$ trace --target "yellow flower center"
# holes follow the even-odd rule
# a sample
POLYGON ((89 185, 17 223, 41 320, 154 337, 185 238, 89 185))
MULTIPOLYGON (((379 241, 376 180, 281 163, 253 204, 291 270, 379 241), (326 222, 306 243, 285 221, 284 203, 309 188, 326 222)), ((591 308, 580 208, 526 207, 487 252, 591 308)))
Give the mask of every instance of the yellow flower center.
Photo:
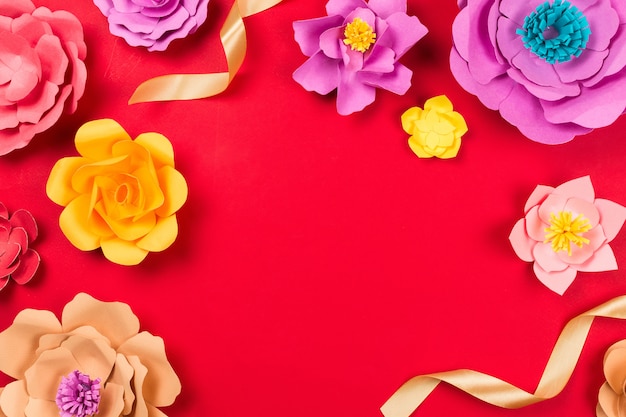
POLYGON ((366 22, 361 19, 356 17, 351 23, 347 24, 344 33, 345 39, 343 40, 344 44, 349 45, 353 51, 366 52, 375 41, 376 37, 376 33, 373 32, 373 28, 366 22))
POLYGON ((572 219, 572 212, 561 211, 556 215, 551 213, 550 227, 544 229, 546 233, 544 243, 551 242, 552 249, 556 252, 563 250, 567 250, 569 256, 571 256, 571 243, 573 243, 580 248, 585 244, 589 244, 590 241, 581 235, 591 229, 591 226, 586 218, 580 213, 576 218, 572 219))

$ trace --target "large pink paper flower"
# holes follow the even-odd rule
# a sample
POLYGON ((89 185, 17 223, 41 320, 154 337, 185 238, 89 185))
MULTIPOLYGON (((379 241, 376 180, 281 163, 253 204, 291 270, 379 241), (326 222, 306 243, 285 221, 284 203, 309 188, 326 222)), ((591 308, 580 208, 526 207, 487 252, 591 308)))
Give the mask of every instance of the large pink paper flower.
POLYGON ((577 271, 594 272, 613 270, 617 269, 616 259, 608 243, 614 239, 626 219, 626 208, 612 201, 595 198, 595 193, 590 178, 586 176, 565 183, 555 188, 541 185, 537 186, 527 201, 524 210, 526 215, 516 223, 509 238, 517 255, 524 261, 533 262, 534 271, 538 279, 549 288, 555 292, 562 295, 577 275, 577 271))
POLYGON ((65 11, 51 11, 44 7, 36 8, 30 0, 0 1, 0 156, 13 150, 26 146, 36 134, 46 130, 56 123, 65 109, 69 113, 73 113, 77 107, 77 102, 84 93, 86 77, 86 69, 83 61, 86 55, 86 46, 84 42, 82 26, 75 16, 65 11))
POLYGON ((0 202, 0 290, 6 286, 10 278, 20 285, 29 282, 36 272, 40 263, 40 257, 38 253, 29 247, 30 243, 36 239, 38 235, 38 230, 36 222, 30 212, 22 209, 15 211, 11 217, 5 206, 0 202))
POLYGON ((208 0, 94 0, 95 4, 108 19, 110 32, 115 35, 124 38, 127 43, 132 46, 144 46, 150 51, 164 51, 173 40, 185 37, 195 32, 200 25, 207 19, 208 0))
POLYGON ((337 88, 337 109, 339 114, 346 115, 361 110, 375 100, 376 88, 381 88, 399 94, 404 94, 411 85, 412 72, 398 61, 413 45, 427 33, 427 29, 422 25, 417 17, 407 15, 406 0, 371 0, 367 3, 363 0, 330 0, 326 6, 328 17, 294 22, 295 38, 304 54, 310 58, 294 72, 293 78, 308 91, 313 91, 325 95, 337 88))
POLYGON ((618 93, 626 90, 626 10, 623 0, 545 0, 460 0, 461 10, 453 25, 454 46, 451 53, 451 69, 458 82, 469 92, 476 95, 488 108, 498 110, 505 119, 533 141, 550 144, 567 142, 576 136, 612 124, 626 109, 626 94, 618 93))

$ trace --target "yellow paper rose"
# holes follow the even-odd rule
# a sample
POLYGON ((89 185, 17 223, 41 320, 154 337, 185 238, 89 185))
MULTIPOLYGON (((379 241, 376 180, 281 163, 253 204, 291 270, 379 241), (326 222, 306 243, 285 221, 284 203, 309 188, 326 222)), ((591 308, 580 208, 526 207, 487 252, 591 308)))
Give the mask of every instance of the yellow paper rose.
POLYGON ((167 359, 163 340, 145 331, 139 332, 139 321, 128 305, 118 302, 101 302, 82 292, 65 306, 60 322, 51 311, 27 309, 20 312, 10 327, 0 333, 0 371, 16 379, 0 389, 0 417, 88 417, 96 414, 100 417, 127 417, 166 416, 157 407, 170 406, 181 391, 180 381, 167 359))
POLYGON ((108 118, 86 123, 76 133, 75 144, 80 156, 63 158, 55 164, 50 174, 46 187, 47 194, 52 201, 65 207, 59 218, 60 228, 72 244, 82 251, 94 250, 101 247, 105 257, 113 262, 124 265, 135 265, 141 262, 149 252, 158 252, 170 247, 179 232, 175 213, 186 201, 188 191, 185 179, 174 167, 174 157, 172 145, 166 137, 157 133, 142 133, 134 141, 118 123, 108 118))
POLYGON ((423 109, 416 107, 412 107, 401 116, 402 125, 405 132, 411 135, 408 142, 411 149, 419 158, 430 158, 434 156, 443 159, 456 157, 461 144, 461 137, 467 132, 468 128, 462 115, 454 111, 452 104, 444 94, 427 100, 423 109))

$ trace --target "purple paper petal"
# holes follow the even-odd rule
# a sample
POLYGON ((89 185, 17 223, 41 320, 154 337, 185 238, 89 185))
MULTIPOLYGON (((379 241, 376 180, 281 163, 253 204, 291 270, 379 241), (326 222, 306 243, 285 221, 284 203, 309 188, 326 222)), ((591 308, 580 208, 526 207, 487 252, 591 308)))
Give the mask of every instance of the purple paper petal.
POLYGON ((342 59, 342 50, 341 45, 344 31, 342 27, 334 27, 327 30, 320 35, 319 40, 319 47, 324 53, 324 54, 330 58, 337 59, 342 59))
POLYGON ((412 71, 405 67, 405 66, 398 63, 394 71, 389 73, 376 73, 362 72, 358 74, 358 79, 365 84, 390 91, 396 94, 401 95, 405 94, 411 86, 412 71))
POLYGON ((320 51, 310 58, 293 73, 294 80, 304 87, 308 91, 314 91, 320 94, 324 95, 329 93, 338 87, 340 79, 340 74, 338 62, 327 57, 320 51))
POLYGON ((366 2, 362 0, 329 0, 326 6, 326 11, 329 16, 338 15, 344 18, 351 12, 357 8, 366 8, 368 7, 366 2))
POLYGON ((344 19, 340 16, 328 16, 325 17, 307 20, 297 21, 293 22, 294 37, 304 55, 311 57, 320 50, 320 36, 327 30, 334 27, 341 27, 344 19))
POLYGON ((395 55, 394 51, 388 48, 384 47, 374 47, 371 53, 364 62, 362 70, 366 72, 373 72, 388 73, 394 71, 394 63, 396 62, 395 55))
POLYGON ((408 16, 405 14, 397 13, 390 16, 386 22, 388 27, 385 33, 385 39, 389 38, 393 49, 396 54, 396 60, 403 56, 416 42, 426 35, 428 31, 426 27, 421 23, 417 17, 413 16, 408 16))
POLYGON ((490 7, 493 0, 478 0, 467 5, 471 22, 467 36, 470 37, 468 41, 471 46, 469 49, 469 70, 478 83, 485 84, 502 74, 506 72, 506 66, 500 65, 495 57, 494 45, 491 42, 489 36, 485 36, 485 30, 488 26, 490 7))
POLYGON ((362 84, 353 78, 345 78, 340 80, 337 92, 337 109, 339 114, 344 115, 348 115, 355 112, 363 110, 366 106, 370 104, 375 100, 376 90, 374 87, 362 84))
POLYGON ((370 27, 375 28, 376 24, 376 15, 368 8, 357 8, 348 14, 345 21, 349 23, 353 21, 354 19, 358 18, 362 20, 367 23, 370 27))
POLYGON ((384 19, 388 19, 392 14, 397 13, 401 13, 406 15, 407 11, 407 0, 369 0, 368 4, 371 9, 379 16, 384 19))
POLYGON ((602 67, 598 73, 592 78, 583 82, 584 87, 591 87, 600 82, 606 77, 616 74, 621 71, 626 67, 626 25, 622 25, 618 30, 615 37, 612 39, 611 46, 609 50, 609 54, 605 60, 602 67))

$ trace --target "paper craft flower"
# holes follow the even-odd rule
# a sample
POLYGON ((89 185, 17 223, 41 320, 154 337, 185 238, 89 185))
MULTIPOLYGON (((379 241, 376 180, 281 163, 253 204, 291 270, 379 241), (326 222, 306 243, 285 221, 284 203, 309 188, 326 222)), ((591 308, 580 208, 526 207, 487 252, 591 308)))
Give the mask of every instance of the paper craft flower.
POLYGON ((174 241, 178 232, 176 213, 187 199, 187 187, 185 179, 174 167, 174 155, 172 145, 166 137, 157 133, 143 133, 133 141, 118 123, 109 118, 86 123, 76 132, 75 143, 80 156, 60 159, 53 167, 46 186, 47 194, 51 200, 65 207, 60 216, 59 223, 62 231, 74 246, 83 251, 92 250, 101 247, 105 257, 113 262, 124 265, 134 265, 140 263, 150 251, 159 252, 169 247, 174 241))
POLYGON ((444 95, 440 95, 427 100, 423 109, 419 107, 413 107, 404 112, 401 118, 403 128, 410 136, 408 142, 410 147, 419 158, 430 158, 434 156, 443 159, 452 158, 457 155, 461 144, 461 137, 467 132, 468 128, 462 115, 454 111, 451 101, 444 95))
POLYGON ((604 359, 604 373, 607 380, 600 389, 598 399, 598 405, 596 411, 597 417, 622 417, 626 412, 626 392, 624 387, 626 386, 626 340, 622 340, 610 346, 605 354, 604 359))
POLYGON ((593 129, 611 125, 626 109, 626 94, 615 94, 626 89, 626 11, 621 0, 534 0, 528 1, 506 0, 460 0, 461 10, 453 24, 454 46, 450 56, 452 72, 462 87, 479 98, 486 107, 499 111, 503 118, 518 128, 524 135, 537 142, 555 144, 566 142, 593 129))
POLYGON ((398 61, 414 44, 426 34, 427 30, 415 16, 409 17, 406 13, 406 0, 371 0, 367 3, 363 0, 331 0, 326 5, 327 17, 294 22, 295 39, 304 54, 310 58, 294 72, 293 78, 308 91, 313 91, 325 95, 337 88, 337 110, 340 115, 347 115, 361 110, 375 100, 376 88, 381 88, 399 94, 404 94, 411 85, 412 72, 398 61))
POLYGON ((0 371, 16 379, 0 389, 0 415, 8 417, 86 417, 96 414, 102 417, 166 416, 157 407, 170 406, 181 391, 180 381, 167 359, 163 340, 145 331, 139 332, 139 321, 127 304, 116 302, 101 302, 82 292, 66 305, 60 322, 51 311, 27 309, 20 312, 10 327, 0 333, 0 371))
POLYGON ((6 286, 10 278, 17 283, 21 285, 30 281, 36 272, 40 263, 40 257, 38 253, 29 247, 30 243, 36 239, 38 235, 38 229, 34 218, 30 212, 22 209, 16 211, 9 217, 8 211, 4 205, 0 202, 0 291, 6 286))
POLYGON ((202 23, 206 20, 209 0, 94 0, 95 4, 108 19, 110 32, 114 35, 121 37, 131 46, 144 46, 150 51, 164 51, 173 40, 183 38, 195 32, 202 23))
POLYGON ((574 280, 578 271, 593 272, 616 270, 617 266, 615 257, 609 244, 616 236, 626 219, 626 208, 612 201, 595 198, 595 192, 589 177, 585 176, 565 183, 555 188, 541 185, 537 186, 527 201, 524 210, 525 216, 516 223, 509 237, 516 254, 524 261, 533 262, 534 273, 540 281, 554 292, 562 295, 574 280))
POLYGON ((78 101, 84 93, 86 78, 86 70, 84 62, 86 51, 82 26, 76 17, 67 11, 51 11, 45 7, 36 8, 30 0, 14 0, 0 2, 0 156, 27 145, 35 135, 48 129, 58 121, 64 110, 68 113, 72 113, 76 110, 78 101))

